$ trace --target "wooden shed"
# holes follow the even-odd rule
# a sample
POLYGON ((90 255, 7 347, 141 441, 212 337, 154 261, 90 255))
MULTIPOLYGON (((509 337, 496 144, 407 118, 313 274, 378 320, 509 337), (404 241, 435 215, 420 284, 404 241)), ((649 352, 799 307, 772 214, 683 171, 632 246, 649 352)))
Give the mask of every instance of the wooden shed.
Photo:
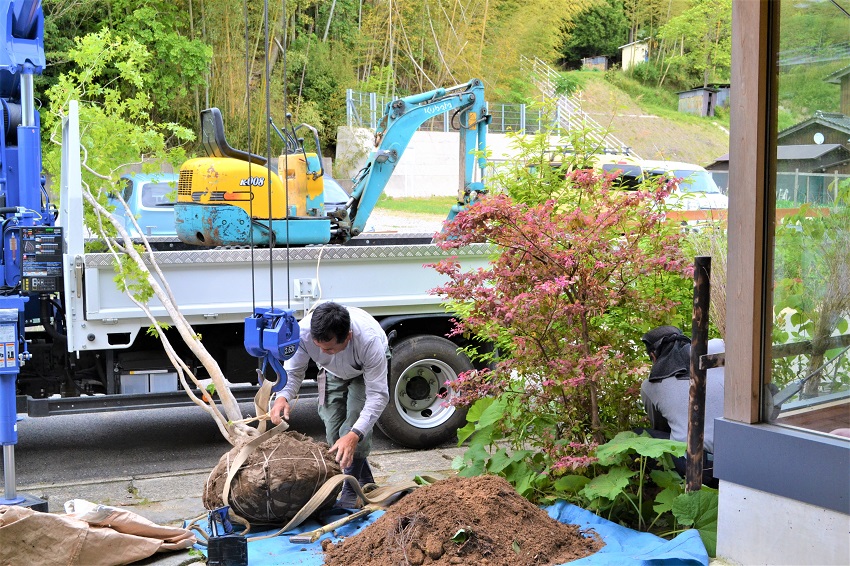
POLYGON ((718 89, 711 87, 699 87, 693 89, 679 92, 678 111, 704 117, 709 116, 713 116, 717 102, 718 89))
POLYGON ((635 41, 619 47, 622 57, 622 70, 627 70, 631 67, 640 63, 648 61, 649 57, 649 38, 643 40, 635 41))

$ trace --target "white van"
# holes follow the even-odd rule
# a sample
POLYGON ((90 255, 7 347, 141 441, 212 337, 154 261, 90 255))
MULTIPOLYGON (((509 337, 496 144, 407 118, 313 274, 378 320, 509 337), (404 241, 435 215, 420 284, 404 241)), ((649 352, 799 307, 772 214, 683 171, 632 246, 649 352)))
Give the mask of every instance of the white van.
POLYGON ((670 161, 642 160, 641 165, 644 177, 662 176, 679 179, 673 194, 666 201, 673 209, 684 210, 728 210, 728 197, 722 193, 709 172, 702 167, 694 164, 670 161))

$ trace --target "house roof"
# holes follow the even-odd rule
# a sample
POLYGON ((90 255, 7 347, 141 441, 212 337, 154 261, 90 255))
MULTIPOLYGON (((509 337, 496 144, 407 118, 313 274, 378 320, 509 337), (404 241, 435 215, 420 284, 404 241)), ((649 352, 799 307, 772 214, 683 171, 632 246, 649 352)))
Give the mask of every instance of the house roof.
POLYGON ((677 91, 676 94, 684 94, 703 91, 706 92, 718 92, 717 88, 710 86, 705 87, 699 86, 700 87, 695 87, 691 89, 682 91, 677 91))
POLYGON ((850 64, 848 66, 838 70, 825 77, 825 82, 835 84, 841 84, 841 79, 850 73, 850 64))
POLYGON ((850 117, 841 113, 832 113, 817 111, 814 117, 790 127, 778 133, 777 137, 779 141, 785 136, 792 134, 813 124, 819 124, 845 133, 850 135, 850 117))
POLYGON ((648 43, 649 39, 649 38, 646 39, 638 40, 621 46, 617 49, 622 49, 626 47, 638 44, 647 43, 648 43))
MULTIPOLYGON (((799 144, 797 145, 787 145, 777 146, 777 160, 781 161, 786 160, 796 160, 817 159, 839 148, 843 148, 842 144, 799 144)), ((728 153, 716 159, 714 163, 725 162, 729 162, 729 155, 728 153)))

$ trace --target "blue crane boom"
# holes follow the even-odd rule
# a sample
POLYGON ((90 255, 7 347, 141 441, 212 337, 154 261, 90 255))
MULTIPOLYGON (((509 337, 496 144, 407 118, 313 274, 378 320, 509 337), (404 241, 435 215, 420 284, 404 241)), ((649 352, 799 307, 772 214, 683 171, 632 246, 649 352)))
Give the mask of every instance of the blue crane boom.
MULTIPOLYGON (((40 0, 1 0, 0 5, 0 35, 4 41, 0 52, 0 111, 3 125, 0 129, 0 209, 2 240, 2 268, 3 284, 0 290, 0 419, 0 443, 3 447, 4 467, 4 495, 0 503, 13 504, 27 503, 29 498, 19 496, 15 489, 14 464, 14 446, 17 442, 15 382, 21 366, 30 358, 24 335, 26 305, 31 296, 57 290, 62 272, 62 241, 59 229, 54 227, 55 212, 49 200, 43 181, 40 138, 40 122, 33 91, 33 76, 43 71, 45 64, 43 41, 44 20, 40 0)), ((33 501, 33 507, 41 507, 41 502, 33 501)))

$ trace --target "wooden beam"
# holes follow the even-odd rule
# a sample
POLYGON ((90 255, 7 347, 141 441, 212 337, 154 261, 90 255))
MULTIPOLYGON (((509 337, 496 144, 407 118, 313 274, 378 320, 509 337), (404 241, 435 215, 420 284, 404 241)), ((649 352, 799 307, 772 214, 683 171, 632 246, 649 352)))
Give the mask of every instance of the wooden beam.
POLYGON ((724 416, 729 419, 746 423, 759 422, 760 381, 766 357, 762 344, 770 344, 769 314, 772 308, 772 294, 764 278, 773 258, 765 228, 767 222, 774 223, 773 200, 769 195, 769 162, 774 159, 775 121, 769 120, 776 96, 772 65, 776 57, 769 50, 769 37, 778 30, 770 30, 770 9, 778 9, 778 4, 765 0, 733 0, 732 41, 731 121, 729 179, 730 193, 728 231, 729 250, 727 272, 727 320, 724 416))

